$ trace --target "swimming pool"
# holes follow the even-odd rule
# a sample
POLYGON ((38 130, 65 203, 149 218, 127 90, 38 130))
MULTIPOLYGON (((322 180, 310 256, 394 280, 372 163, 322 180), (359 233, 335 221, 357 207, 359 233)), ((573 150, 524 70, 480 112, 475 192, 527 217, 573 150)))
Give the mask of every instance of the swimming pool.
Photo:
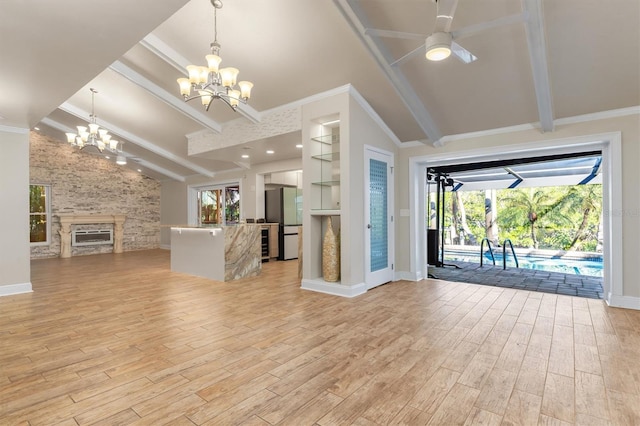
MULTIPOLYGON (((569 274, 583 275, 597 277, 603 277, 603 266, 602 257, 595 254, 592 256, 582 257, 543 255, 524 253, 517 253, 520 268, 524 268, 569 274)), ((480 263, 480 258, 479 247, 475 253, 469 250, 454 250, 445 248, 445 262, 450 261, 457 261, 475 263, 480 263)), ((502 250, 499 248, 498 250, 494 249, 494 254, 496 265, 502 267, 502 250)), ((515 267, 515 263, 513 257, 509 251, 507 251, 507 267, 515 267)), ((485 252, 483 262, 486 265, 493 265, 492 260, 488 252, 485 252)))

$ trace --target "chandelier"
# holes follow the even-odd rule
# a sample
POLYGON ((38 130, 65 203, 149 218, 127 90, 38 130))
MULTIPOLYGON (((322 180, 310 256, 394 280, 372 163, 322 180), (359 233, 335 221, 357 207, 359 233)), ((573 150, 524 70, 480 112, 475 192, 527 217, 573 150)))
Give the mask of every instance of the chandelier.
POLYGON ((206 56, 207 66, 190 65, 186 67, 189 77, 176 79, 180 88, 180 92, 186 102, 200 97, 203 106, 208 111, 214 99, 221 99, 235 111, 240 102, 247 104, 254 83, 247 81, 236 82, 239 70, 233 67, 219 68, 222 59, 219 55, 221 46, 217 40, 217 10, 223 7, 221 0, 210 0, 214 10, 214 41, 210 44, 211 54, 206 56))
POLYGON ((117 164, 126 164, 126 158, 122 153, 122 143, 113 139, 106 129, 101 129, 96 122, 95 105, 95 94, 99 92, 93 88, 90 88, 92 99, 92 104, 90 118, 90 123, 86 126, 77 126, 78 133, 66 133, 68 143, 81 149, 88 147, 95 147, 101 154, 104 150, 117 155, 117 164))

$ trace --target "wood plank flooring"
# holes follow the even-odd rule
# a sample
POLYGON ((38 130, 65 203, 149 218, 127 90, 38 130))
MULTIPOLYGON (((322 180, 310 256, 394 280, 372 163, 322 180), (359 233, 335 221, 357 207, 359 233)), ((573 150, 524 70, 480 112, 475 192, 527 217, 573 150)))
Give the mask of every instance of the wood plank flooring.
POLYGON ((473 425, 640 425, 640 311, 609 308, 598 300, 434 280, 389 283, 352 300, 300 290, 295 261, 266 263, 260 278, 220 283, 170 271, 168 251, 148 251, 32 261, 33 293, 0 298, 0 425, 217 425, 236 424, 259 425, 473 425))

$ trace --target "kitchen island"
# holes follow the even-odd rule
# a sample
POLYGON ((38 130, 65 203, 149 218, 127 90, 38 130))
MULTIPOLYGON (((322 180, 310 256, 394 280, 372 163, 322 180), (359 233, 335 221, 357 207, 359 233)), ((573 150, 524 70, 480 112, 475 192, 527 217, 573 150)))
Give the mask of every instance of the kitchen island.
POLYGON ((262 267, 261 258, 261 227, 249 224, 240 224, 236 225, 219 225, 212 227, 171 227, 171 270, 225 282, 259 275, 262 267))

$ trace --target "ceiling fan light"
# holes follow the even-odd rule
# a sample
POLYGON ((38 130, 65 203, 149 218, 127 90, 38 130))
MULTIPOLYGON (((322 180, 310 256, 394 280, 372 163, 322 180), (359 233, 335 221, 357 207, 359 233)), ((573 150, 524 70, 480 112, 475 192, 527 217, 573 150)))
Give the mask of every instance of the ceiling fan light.
POLYGON ((426 59, 433 61, 440 61, 449 57, 451 53, 451 49, 452 37, 450 33, 438 32, 427 37, 425 45, 426 45, 426 59))

